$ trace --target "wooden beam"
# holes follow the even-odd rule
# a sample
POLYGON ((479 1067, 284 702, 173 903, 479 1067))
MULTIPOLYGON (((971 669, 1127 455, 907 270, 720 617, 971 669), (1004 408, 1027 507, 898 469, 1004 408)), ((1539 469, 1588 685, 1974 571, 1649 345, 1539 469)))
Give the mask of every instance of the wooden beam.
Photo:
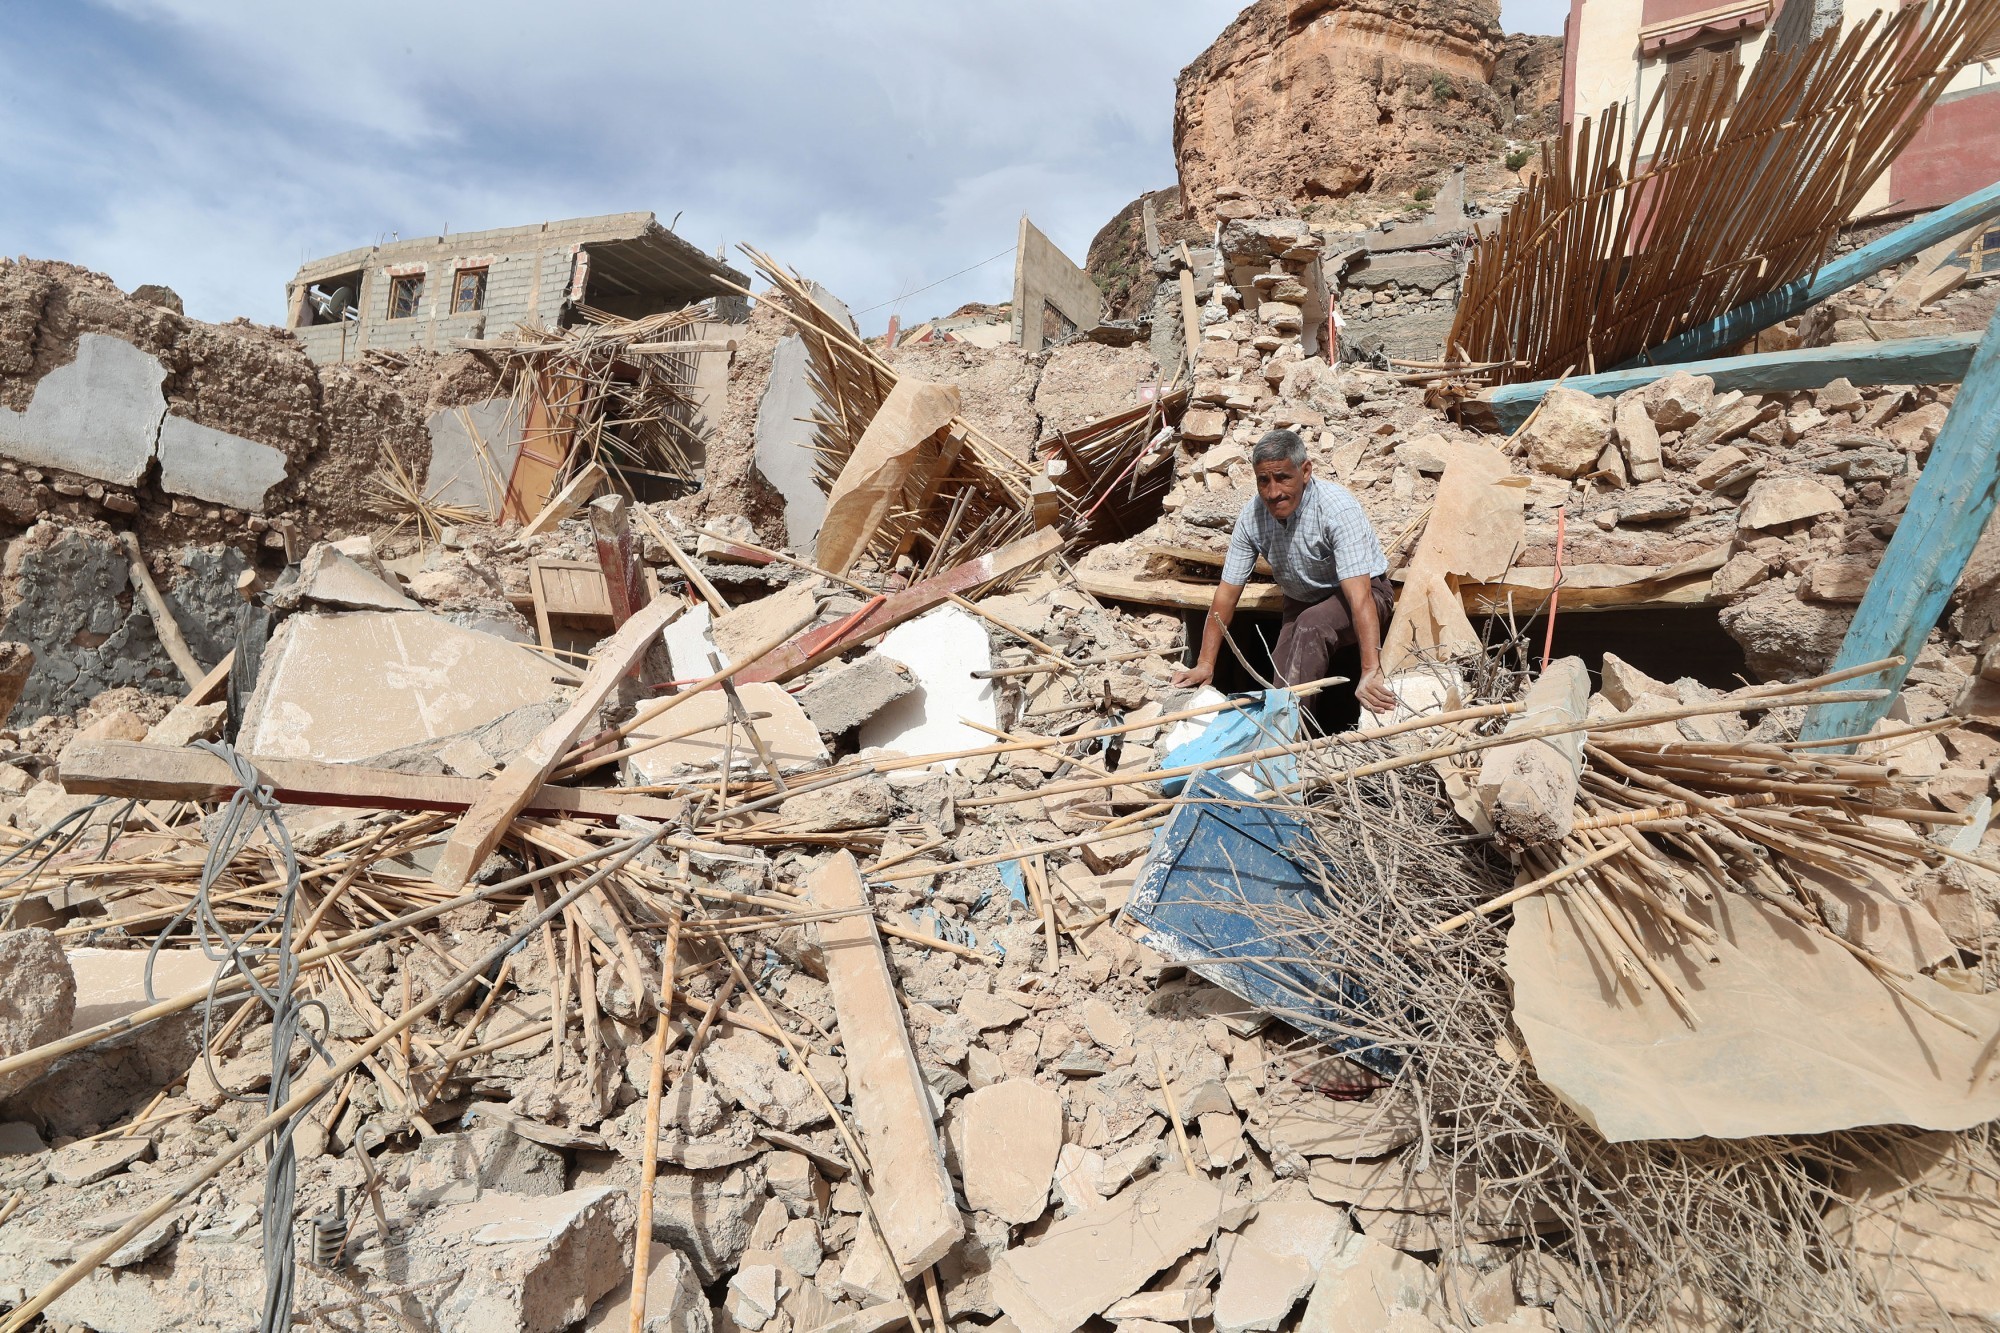
POLYGON ((147 607, 158 637, 167 654, 190 687, 200 686, 206 674, 192 653, 178 625, 151 575, 135 535, 128 531, 119 533, 118 539, 128 558, 131 578, 147 607))
MULTIPOLYGON (((202 749, 126 742, 78 741, 63 751, 58 780, 71 794, 214 802, 228 800, 239 787, 227 761, 202 749)), ((282 804, 400 810, 459 810, 475 805, 492 786, 485 779, 409 774, 354 765, 305 760, 250 757, 249 761, 282 804)), ((544 785, 524 808, 528 813, 573 815, 609 820, 625 815, 664 820, 682 817, 685 802, 603 788, 575 788, 544 785)))
POLYGON ((555 529, 556 525, 590 500, 599 486, 607 480, 607 474, 602 466, 593 462, 579 472, 521 529, 520 535, 524 537, 540 535, 555 529))
MULTIPOLYGON (((1669 567, 1590 564, 1564 566, 1562 608, 1566 610, 1618 609, 1707 605, 1710 600, 1710 578, 1728 553, 1719 549, 1669 567)), ((1218 584, 1189 579, 1158 579, 1078 571, 1079 585, 1092 594, 1110 599, 1181 610, 1207 610, 1218 584)), ((1486 616, 1512 611, 1518 616, 1533 613, 1546 599, 1554 583, 1553 567, 1516 567, 1499 582, 1458 586, 1467 615, 1486 616)), ((1272 583, 1251 582, 1238 601, 1239 608, 1257 611, 1282 611, 1284 594, 1272 583)))
POLYGON ((595 498, 588 506, 598 564, 605 581, 614 627, 621 626, 649 600, 647 587, 640 576, 640 568, 627 511, 630 503, 624 495, 613 494, 595 498))
POLYGON ((434 883, 453 893, 463 886, 498 843, 513 819, 525 809, 584 727, 630 669, 659 638, 659 632, 682 610, 680 602, 663 598, 643 608, 602 645, 569 707, 528 745, 508 760, 479 801, 468 810, 440 855, 432 876, 434 883))
MULTIPOLYGON (((1683 363, 1700 359, 1735 345, 1886 268, 1918 254, 1930 246, 2000 216, 2000 182, 1934 211, 1875 241, 1827 263, 1810 277, 1797 279, 1735 309, 1698 328, 1683 333, 1626 365, 1683 363)), ((1918 379, 1898 381, 1904 383, 1938 382, 1918 379)))
POLYGON ((1856 688, 1882 688, 1890 692, 1880 700, 1812 707, 1801 729, 1802 740, 1827 740, 1866 733, 1887 711, 1944 607, 1995 507, 1996 488, 2000 488, 2000 311, 1996 311, 1912 492, 1903 515, 1856 612, 1833 665, 1834 671, 1901 655, 1902 665, 1856 680, 1856 688))
POLYGON ((1522 424, 1547 392, 1557 384, 1596 396, 1612 397, 1679 372, 1711 376, 1717 391, 1767 392, 1819 388, 1840 377, 1856 385, 1955 383, 1964 377, 1979 341, 1978 335, 1959 334, 1875 342, 1853 342, 1660 366, 1635 367, 1563 379, 1504 385, 1489 389, 1465 404, 1466 421, 1511 432, 1522 424))
POLYGON ((961 594, 1041 561, 1059 550, 1064 542, 1057 529, 1044 529, 892 595, 869 607, 858 621, 805 635, 769 653, 735 677, 741 683, 788 680, 946 602, 954 594, 961 594))

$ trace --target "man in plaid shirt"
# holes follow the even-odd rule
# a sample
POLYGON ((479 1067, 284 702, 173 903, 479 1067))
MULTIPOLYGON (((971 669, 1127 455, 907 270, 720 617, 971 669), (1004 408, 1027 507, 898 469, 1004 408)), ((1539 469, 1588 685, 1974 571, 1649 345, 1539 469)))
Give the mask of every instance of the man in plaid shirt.
POLYGON ((1299 684, 1327 677, 1333 653, 1350 644, 1359 644, 1362 673, 1355 692, 1360 702, 1374 712, 1389 712, 1397 702, 1381 676, 1380 647, 1393 602, 1386 555, 1364 512, 1348 489, 1314 477, 1303 440, 1290 430, 1271 430, 1259 440, 1250 456, 1260 495, 1245 504, 1236 521, 1220 582, 1204 625, 1198 664, 1175 675, 1177 687, 1209 683, 1225 633, 1258 557, 1268 560, 1284 599, 1282 626, 1272 657, 1278 685, 1299 684))

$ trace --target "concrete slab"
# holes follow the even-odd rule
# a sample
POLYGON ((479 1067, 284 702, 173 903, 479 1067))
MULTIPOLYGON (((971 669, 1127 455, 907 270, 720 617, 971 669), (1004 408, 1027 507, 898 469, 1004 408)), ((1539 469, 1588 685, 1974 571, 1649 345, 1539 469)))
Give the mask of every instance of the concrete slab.
POLYGON ((488 517, 497 517, 521 446, 520 433, 509 420, 511 399, 497 398, 459 407, 441 409, 428 417, 427 428, 431 443, 431 458, 425 481, 425 497, 434 503, 466 507, 488 517))
POLYGON ((422 610, 419 605, 395 586, 331 543, 320 543, 310 550, 301 565, 297 589, 299 596, 305 600, 343 609, 360 610, 422 610))
POLYGON ((331 615, 297 615, 284 622, 266 649, 258 686, 247 707, 238 744, 248 754, 350 763, 407 745, 477 728, 521 707, 546 701, 555 693, 550 666, 526 649, 498 638, 462 628, 429 613, 365 611, 331 615))
MULTIPOLYGON (((696 770, 716 771, 728 751, 733 756, 732 771, 742 773, 762 767, 741 726, 734 728, 733 744, 727 726, 730 715, 727 696, 711 689, 632 732, 628 743, 639 744, 656 736, 673 735, 705 723, 705 729, 635 756, 626 763, 634 784, 662 782, 696 770)), ((744 706, 751 714, 770 713, 753 724, 783 774, 824 767, 831 759, 817 729, 799 704, 779 685, 762 681, 737 687, 744 706)))
POLYGON ((710 608, 704 603, 689 608, 662 629, 661 638, 668 652, 674 680, 697 680, 712 674, 708 654, 717 648, 711 634, 713 619, 710 608))
POLYGON ((169 414, 161 421, 157 439, 161 487, 170 493, 253 512, 264 512, 267 491, 287 479, 288 457, 277 448, 169 414))
POLYGON ((161 387, 167 374, 159 360, 120 338, 84 332, 73 361, 48 373, 36 386, 32 400, 24 413, 0 407, 0 454, 20 462, 63 469, 126 486, 138 484, 150 465, 166 405, 161 387))
MULTIPOLYGON (((787 544, 808 555, 825 513, 825 494, 814 479, 816 455, 809 446, 815 430, 808 422, 822 412, 822 404, 810 381, 808 353, 801 338, 793 333, 780 340, 774 350, 765 391, 760 401, 754 429, 754 456, 757 469, 786 500, 787 544)), ((854 325, 846 307, 826 289, 814 285, 813 296, 819 305, 854 325)))
POLYGON ((1051 1181, 1063 1143, 1063 1098, 1059 1092, 1024 1079, 1010 1079, 973 1092, 963 1099, 956 1110, 960 1166, 968 1205, 1016 1225, 1036 1221, 1047 1208, 1051 1181))
MULTIPOLYGON (((998 723, 993 682, 973 679, 973 672, 992 668, 991 645, 983 622, 956 607, 945 606, 907 622, 886 634, 876 650, 908 666, 920 688, 890 703, 859 729, 858 738, 863 748, 883 748, 913 755, 973 748, 989 744, 992 737, 961 721, 960 717, 991 727, 998 723)), ((940 764, 947 771, 956 771, 956 759, 940 764)))
MULTIPOLYGON (((815 576, 790 584, 781 591, 735 607, 710 623, 710 636, 725 662, 735 664, 760 647, 767 646, 774 637, 802 630, 817 618, 819 607, 819 597, 826 585, 826 579, 815 576)), ((705 660, 696 675, 707 676, 714 670, 705 660)))
MULTIPOLYGON (((77 948, 66 951, 76 982, 77 1003, 70 1027, 73 1033, 131 1013, 147 1005, 145 983, 146 949, 119 950, 96 948, 77 948)), ((153 963, 153 993, 159 998, 173 997, 210 984, 218 966, 196 949, 162 949, 153 963)))

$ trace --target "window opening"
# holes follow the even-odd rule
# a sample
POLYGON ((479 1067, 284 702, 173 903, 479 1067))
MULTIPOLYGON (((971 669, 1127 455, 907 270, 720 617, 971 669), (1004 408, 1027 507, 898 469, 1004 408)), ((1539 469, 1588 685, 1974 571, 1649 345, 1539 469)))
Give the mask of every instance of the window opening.
POLYGON ((390 292, 388 318, 393 319, 411 318, 417 316, 424 286, 424 277, 420 275, 393 277, 390 292))
POLYGON ((452 309, 453 314, 473 313, 484 309, 488 269, 481 267, 460 269, 456 272, 452 309))

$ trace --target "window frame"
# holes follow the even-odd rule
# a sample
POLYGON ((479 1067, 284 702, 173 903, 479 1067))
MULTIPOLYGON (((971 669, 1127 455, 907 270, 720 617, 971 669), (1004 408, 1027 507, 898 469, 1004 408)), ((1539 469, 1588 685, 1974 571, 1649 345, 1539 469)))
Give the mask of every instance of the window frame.
POLYGON ((426 274, 391 275, 386 314, 386 319, 393 321, 420 317, 426 279, 426 274), (399 314, 399 299, 407 291, 409 298, 408 309, 399 314))
POLYGON ((490 266, 485 264, 461 266, 453 271, 453 293, 450 314, 455 315, 479 313, 484 311, 488 290, 490 266), (477 283, 476 293, 470 305, 463 304, 464 290, 463 285, 468 277, 476 277, 477 283))

